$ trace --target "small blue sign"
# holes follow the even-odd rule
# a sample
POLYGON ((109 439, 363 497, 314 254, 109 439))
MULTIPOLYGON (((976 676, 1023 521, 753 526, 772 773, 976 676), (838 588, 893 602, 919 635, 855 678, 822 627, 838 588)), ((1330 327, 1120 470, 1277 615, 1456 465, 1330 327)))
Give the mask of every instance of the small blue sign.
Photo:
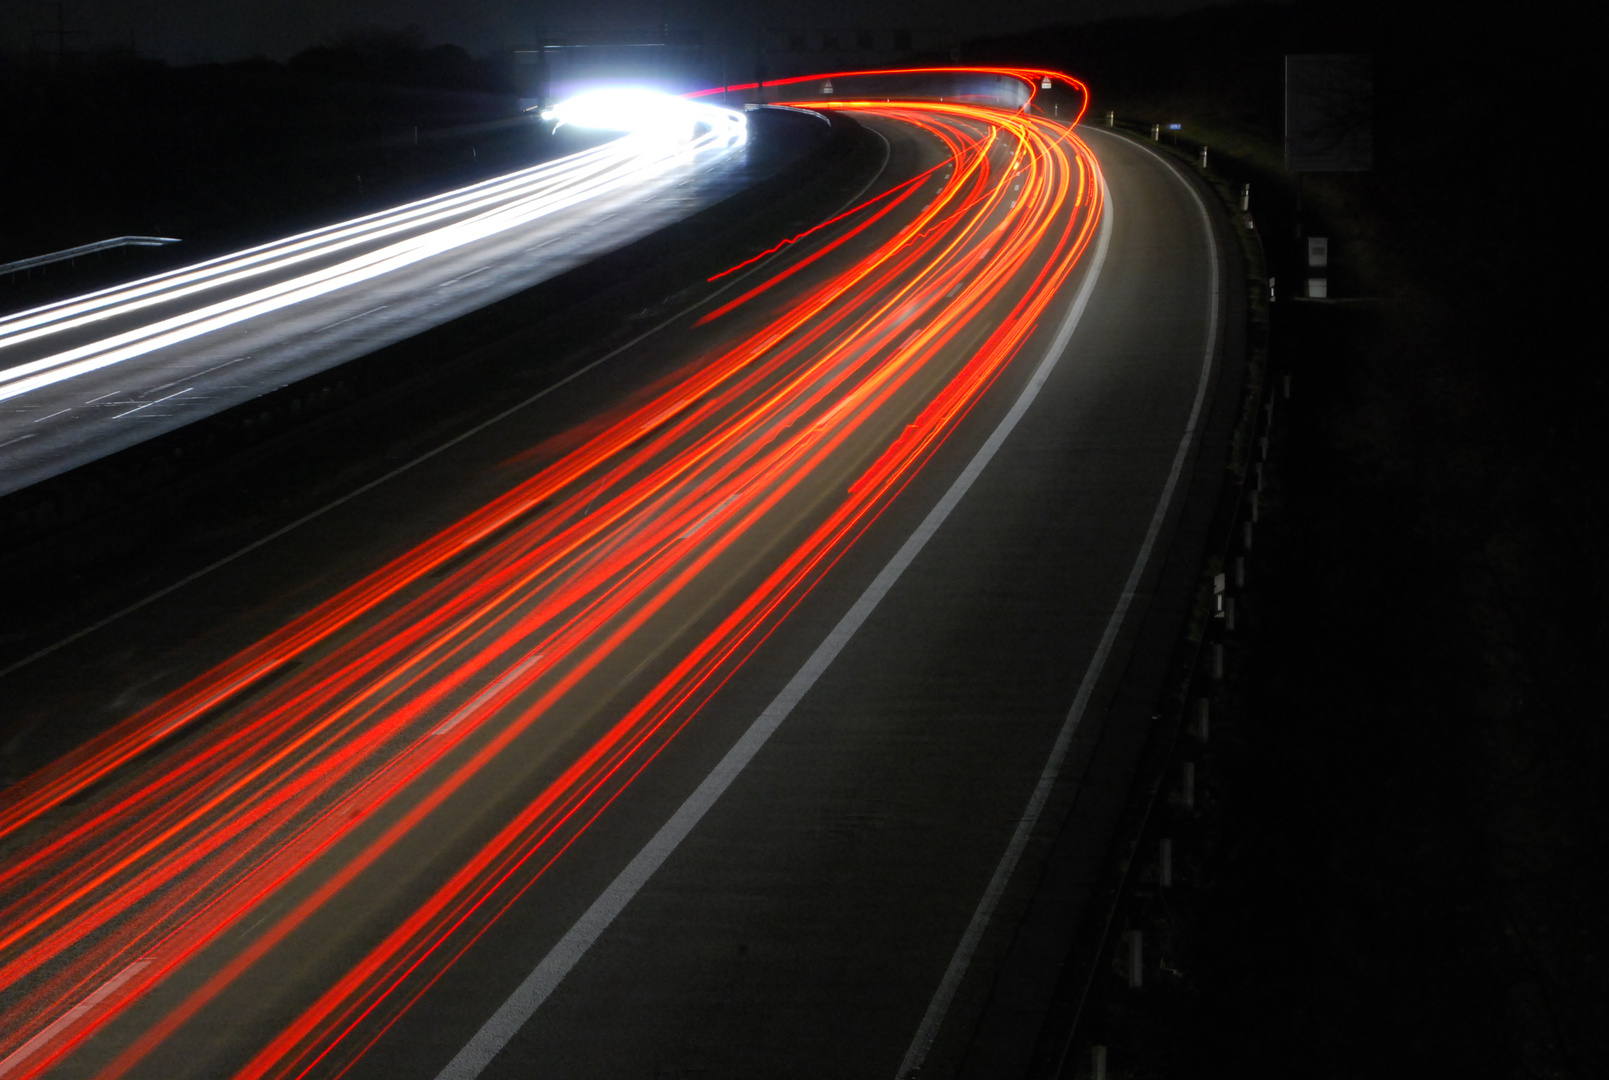
POLYGON ((1178 123, 1171 123, 1167 125, 1168 130, 1182 130, 1182 124, 1178 123))

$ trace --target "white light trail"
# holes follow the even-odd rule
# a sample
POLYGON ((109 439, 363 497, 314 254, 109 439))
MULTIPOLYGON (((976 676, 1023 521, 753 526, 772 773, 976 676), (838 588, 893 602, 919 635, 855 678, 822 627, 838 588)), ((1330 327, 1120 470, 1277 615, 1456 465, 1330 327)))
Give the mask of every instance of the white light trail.
POLYGON ((632 133, 598 148, 455 191, 125 285, 0 319, 0 350, 278 274, 309 263, 321 264, 295 275, 217 299, 104 338, 0 370, 0 402, 340 290, 349 288, 597 197, 648 180, 707 151, 721 151, 743 143, 747 125, 741 113, 702 104, 682 103, 696 123, 669 141, 661 129, 632 133))
POLYGON ((273 271, 413 227, 432 224, 481 205, 495 204, 521 183, 546 181, 557 185, 566 176, 599 166, 597 159, 610 159, 618 148, 612 144, 551 163, 384 212, 352 220, 192 266, 0 319, 0 348, 17 345, 47 334, 76 328, 134 310, 177 299, 249 276, 273 271))

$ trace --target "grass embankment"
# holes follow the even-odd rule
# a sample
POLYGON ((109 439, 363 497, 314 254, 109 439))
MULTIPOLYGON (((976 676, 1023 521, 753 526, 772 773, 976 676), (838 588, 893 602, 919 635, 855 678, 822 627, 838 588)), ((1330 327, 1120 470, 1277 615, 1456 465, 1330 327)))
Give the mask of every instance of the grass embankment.
POLYGON ((1087 1071, 1089 1044, 1107 1044, 1112 1076, 1584 1076, 1605 1074, 1604 857, 1606 730, 1605 507, 1598 428, 1605 387, 1602 365, 1579 330, 1587 297, 1560 272, 1558 250, 1578 228, 1570 169, 1540 177, 1495 144, 1536 118, 1470 61, 1499 39, 1511 59, 1536 38, 1512 23, 1479 36, 1388 4, 1219 8, 1183 17, 1096 25, 980 49, 988 58, 1051 63, 1090 79, 1094 115, 1183 124, 1186 139, 1209 142, 1216 171, 1253 184, 1253 209, 1276 277, 1305 276, 1294 241, 1295 185, 1280 163, 1280 55, 1292 52, 1369 51, 1375 55, 1377 167, 1373 173, 1305 178, 1306 231, 1333 238, 1332 294, 1376 301, 1274 304, 1270 361, 1292 370, 1292 399, 1277 401, 1261 521, 1228 647, 1228 679, 1212 689, 1210 740, 1185 747, 1197 770, 1195 809, 1173 802, 1154 817, 1148 841, 1173 839, 1176 886, 1162 890, 1153 865, 1138 873, 1114 928, 1146 931, 1145 988, 1126 990, 1115 950, 1083 1014, 1076 1065, 1087 1071))

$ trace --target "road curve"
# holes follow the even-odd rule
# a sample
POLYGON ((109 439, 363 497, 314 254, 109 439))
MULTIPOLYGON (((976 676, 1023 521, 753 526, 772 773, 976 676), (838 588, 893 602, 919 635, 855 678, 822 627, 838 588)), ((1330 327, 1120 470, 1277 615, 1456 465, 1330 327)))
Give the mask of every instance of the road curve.
POLYGON ((1121 665, 1131 637, 1120 613, 1149 603, 1151 552, 1167 545, 1214 369, 1219 271, 1203 206, 1161 162, 1110 138, 1092 152, 1058 123, 967 105, 838 103, 890 142, 889 168, 849 216, 784 251, 684 320, 660 378, 566 437, 532 448, 506 429, 319 522, 293 563, 383 511, 402 517, 456 469, 501 493, 389 558, 21 785, 0 801, 0 1009, 4 1076, 591 1075, 885 1075, 945 1068, 983 1004, 970 987, 987 978, 1077 780, 1045 767, 1121 665))

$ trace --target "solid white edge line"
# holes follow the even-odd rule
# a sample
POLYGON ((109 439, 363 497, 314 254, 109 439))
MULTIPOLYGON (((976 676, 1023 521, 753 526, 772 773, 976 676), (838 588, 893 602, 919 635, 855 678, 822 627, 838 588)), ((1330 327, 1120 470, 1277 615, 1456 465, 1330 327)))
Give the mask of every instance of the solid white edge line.
MULTIPOLYGON (((1211 374, 1217 344, 1220 297, 1219 252, 1207 208, 1194 188, 1170 168, 1195 201, 1205 224, 1210 259, 1209 322, 1195 398, 1171 468, 1136 558, 1036 785, 901 1064, 895 1080, 904 1080, 920 1069, 1021 856, 1058 779, 1074 735, 1081 722, 1144 575, 1195 437, 1211 374)), ((1072 332, 1066 323, 1051 353, 1056 355, 1072 332)))
POLYGON ((679 808, 601 894, 520 985, 438 1075, 437 1080, 475 1080, 549 996, 734 781, 838 655, 956 507, 1030 407, 1050 375, 1084 311, 1107 254, 1112 226, 1108 203, 1091 267, 1053 344, 1014 404, 936 505, 781 691, 679 808))

